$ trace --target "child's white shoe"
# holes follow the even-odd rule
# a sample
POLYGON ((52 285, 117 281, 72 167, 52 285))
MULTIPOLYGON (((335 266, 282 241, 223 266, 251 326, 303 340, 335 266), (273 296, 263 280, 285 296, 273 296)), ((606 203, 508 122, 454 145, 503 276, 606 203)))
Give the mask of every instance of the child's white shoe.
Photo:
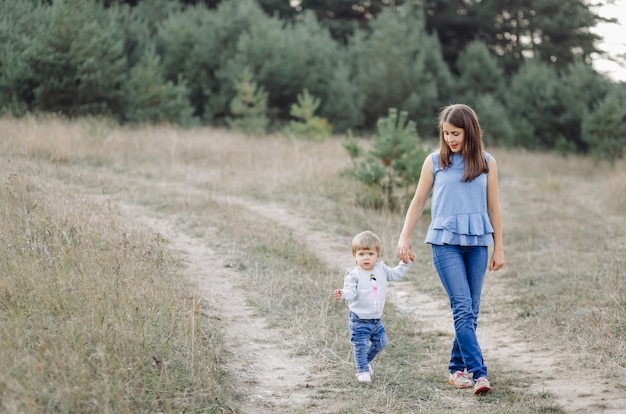
POLYGON ((358 381, 361 382, 366 383, 370 383, 371 381, 371 376, 369 372, 364 372, 360 373, 357 373, 356 376, 358 381))

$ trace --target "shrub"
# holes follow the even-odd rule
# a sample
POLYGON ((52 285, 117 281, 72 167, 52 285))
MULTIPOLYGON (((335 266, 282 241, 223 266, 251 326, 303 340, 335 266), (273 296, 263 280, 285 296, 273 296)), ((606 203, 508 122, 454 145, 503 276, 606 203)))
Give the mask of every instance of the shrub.
POLYGON ((334 131, 341 132, 361 127, 363 123, 363 94, 351 75, 350 69, 347 63, 340 61, 328 81, 328 88, 326 101, 320 110, 320 114, 332 124, 334 131))
POLYGON ((330 136, 332 132, 332 127, 326 119, 316 116, 315 113, 320 105, 320 99, 311 95, 306 89, 297 97, 298 103, 291 106, 290 115, 299 120, 290 120, 289 127, 289 131, 298 137, 302 137, 310 139, 317 139, 322 140, 330 136))
POLYGON ((265 134, 269 120, 266 115, 268 96, 266 92, 253 81, 251 72, 246 70, 239 81, 236 82, 235 88, 237 92, 236 96, 232 100, 230 106, 231 113, 233 117, 227 119, 228 124, 233 128, 244 132, 251 135, 258 134, 265 134))
MULTIPOLYGON (((217 32, 218 26, 217 12, 211 12, 203 6, 197 6, 178 13, 173 13, 159 26, 155 39, 157 51, 162 58, 162 62, 165 79, 175 82, 181 74, 187 82, 190 92, 189 98, 194 110, 195 115, 209 122, 213 120, 214 114, 226 105, 227 99, 216 99, 221 89, 216 73, 219 69, 220 64, 218 43, 222 41, 226 50, 222 50, 222 56, 228 56, 228 39, 219 37, 217 32)), ((219 24, 228 25, 229 20, 219 24)))
POLYGON ((125 105, 126 109, 123 113, 122 120, 130 122, 149 122, 153 123, 168 122, 188 126, 194 122, 193 109, 189 102, 187 87, 181 79, 178 84, 165 80, 162 74, 159 57, 150 49, 138 64, 132 68, 128 81, 125 86, 125 105))
POLYGON ((47 7, 40 23, 32 27, 26 54, 33 80, 36 85, 34 89, 34 105, 35 109, 72 115, 118 113, 121 100, 121 92, 125 79, 127 67, 124 52, 124 39, 118 22, 95 0, 57 0, 47 7))
POLYGON ((511 123, 509 115, 505 106, 496 98, 491 94, 484 94, 472 99, 467 102, 474 107, 479 117, 481 127, 484 132, 484 140, 487 145, 511 145, 513 141, 515 132, 511 123))
POLYGON ((388 116, 377 120, 377 133, 372 140, 372 147, 365 152, 351 135, 343 144, 352 159, 352 166, 344 170, 344 174, 364 184, 364 191, 358 195, 358 202, 366 207, 394 210, 405 207, 420 176, 422 164, 428 152, 418 147, 418 136, 415 122, 408 120, 408 115, 406 111, 399 112, 393 108, 388 111, 388 116))
POLYGON ((504 71, 500 66, 496 58, 489 51, 485 43, 481 41, 473 41, 467 45, 465 49, 461 52, 457 60, 456 65, 459 75, 457 87, 459 95, 465 98, 470 98, 477 95, 490 94, 496 97, 504 91, 505 79, 504 71))
POLYGON ((583 139, 589 145, 591 154, 598 159, 606 159, 613 163, 618 159, 623 158, 626 152, 626 87, 622 86, 609 92, 596 108, 585 116, 582 123, 583 139))
POLYGON ((30 1, 0 1, 0 108, 13 114, 22 115, 29 110, 34 100, 33 90, 36 84, 25 53, 33 26, 38 26, 43 19, 41 17, 43 8, 30 1))
POLYGON ((604 98, 611 87, 609 80, 597 73, 588 64, 578 62, 568 66, 567 70, 561 74, 561 84, 566 86, 561 91, 562 99, 565 103, 565 111, 561 119, 562 128, 561 133, 563 142, 557 142, 557 150, 564 149, 568 152, 576 152, 587 153, 590 149, 582 136, 582 122, 587 113, 597 106, 604 98))
POLYGON ((562 129, 562 117, 566 110, 562 96, 563 87, 554 68, 536 61, 529 61, 523 65, 519 71, 512 79, 507 101, 507 108, 511 118, 511 122, 515 129, 515 137, 514 144, 531 149, 553 149, 562 129))
POLYGON ((430 35, 426 32, 423 15, 419 12, 419 8, 407 7, 384 10, 370 25, 370 31, 361 30, 356 33, 350 44, 350 54, 356 76, 355 82, 363 95, 363 111, 366 128, 374 127, 377 119, 386 115, 388 108, 400 108, 415 117, 424 133, 429 134, 435 129, 431 114, 436 113, 447 97, 451 78, 449 70, 442 58, 440 45, 435 35, 430 35))
POLYGON ((329 82, 333 77, 336 64, 339 60, 337 43, 330 37, 327 29, 323 28, 312 13, 305 13, 302 19, 288 25, 276 18, 266 16, 253 21, 241 34, 237 43, 236 55, 224 68, 229 77, 239 77, 244 68, 250 68, 255 75, 255 79, 268 91, 269 96, 268 107, 273 118, 287 121, 290 117, 290 106, 305 88, 314 96, 319 97, 322 103, 328 101, 329 82))

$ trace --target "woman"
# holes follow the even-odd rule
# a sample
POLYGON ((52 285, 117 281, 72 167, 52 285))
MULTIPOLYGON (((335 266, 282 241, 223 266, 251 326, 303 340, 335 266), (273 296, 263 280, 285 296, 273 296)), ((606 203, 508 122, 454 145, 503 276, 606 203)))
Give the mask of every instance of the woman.
POLYGON ((410 236, 415 224, 421 217, 425 203, 432 190, 431 214, 432 220, 427 233, 425 242, 431 245, 434 265, 449 299, 453 314, 455 333, 449 365, 449 383, 458 388, 474 387, 474 394, 485 394, 491 390, 487 371, 476 335, 481 293, 486 270, 497 271, 504 265, 501 214, 499 203, 497 169, 496 160, 489 154, 483 151, 482 132, 475 112, 466 105, 457 104, 443 108, 439 116, 440 148, 425 159, 415 194, 408 209, 398 244, 398 258, 406 262, 412 252, 410 236), (492 245, 494 250, 489 260, 487 247, 492 245))

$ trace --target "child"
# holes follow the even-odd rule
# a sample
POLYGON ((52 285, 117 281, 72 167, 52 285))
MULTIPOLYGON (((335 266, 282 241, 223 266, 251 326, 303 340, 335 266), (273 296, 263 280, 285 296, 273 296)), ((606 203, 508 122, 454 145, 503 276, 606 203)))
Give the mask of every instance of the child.
POLYGON ((385 301, 387 282, 399 280, 407 273, 414 259, 412 254, 408 256, 407 262, 402 262, 393 269, 378 261, 380 254, 380 241, 377 235, 370 231, 365 231, 356 235, 352 242, 352 253, 356 260, 357 267, 346 270, 343 289, 334 290, 334 299, 348 301, 349 307, 349 328, 354 349, 354 355, 357 371, 356 376, 359 382, 371 383, 373 372, 370 363, 387 344, 387 338, 386 331, 381 319, 385 301))

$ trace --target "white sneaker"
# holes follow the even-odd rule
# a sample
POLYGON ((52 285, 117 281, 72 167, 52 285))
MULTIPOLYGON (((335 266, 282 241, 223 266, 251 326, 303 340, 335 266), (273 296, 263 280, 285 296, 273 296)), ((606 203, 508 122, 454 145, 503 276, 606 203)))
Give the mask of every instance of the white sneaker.
POLYGON ((457 371, 454 373, 450 373, 448 383, 458 388, 468 388, 473 386, 473 382, 469 378, 465 372, 461 371, 457 371))
POLYGON ((370 375, 371 378, 373 378, 374 372, 371 366, 372 365, 368 363, 368 371, 370 375))
POLYGON ((476 395, 483 395, 487 393, 491 390, 490 384, 486 377, 481 377, 479 378, 478 378, 474 385, 474 389, 473 393, 476 395))
POLYGON ((370 383, 371 381, 371 376, 369 372, 364 372, 360 373, 357 373, 356 376, 358 381, 361 382, 366 383, 370 383))

